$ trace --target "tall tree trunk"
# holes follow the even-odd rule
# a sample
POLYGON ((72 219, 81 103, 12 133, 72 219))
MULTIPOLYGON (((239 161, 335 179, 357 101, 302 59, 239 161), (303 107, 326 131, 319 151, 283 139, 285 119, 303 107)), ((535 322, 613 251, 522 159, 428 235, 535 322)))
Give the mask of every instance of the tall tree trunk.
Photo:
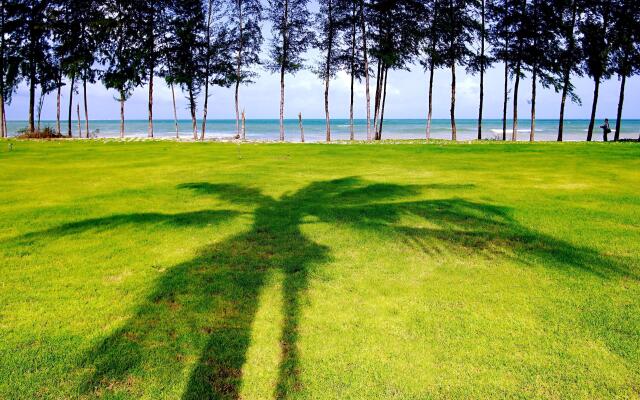
POLYGON ((480 84, 479 105, 478 120, 477 135, 477 139, 480 140, 482 139, 482 127, 483 115, 484 93, 484 81, 485 63, 484 59, 485 53, 485 0, 481 0, 481 49, 480 72, 480 84))
POLYGON ((280 128, 279 139, 281 142, 285 140, 284 123, 284 113, 285 81, 284 83, 285 75, 284 66, 282 64, 280 74, 280 128))
POLYGON ((513 99, 513 118, 512 141, 517 141, 518 133, 518 99, 520 79, 521 70, 521 66, 520 61, 518 61, 515 72, 514 96, 513 99))
POLYGON ((192 122, 192 127, 193 139, 196 140, 198 139, 198 133, 196 115, 196 106, 195 99, 192 88, 190 85, 188 90, 189 98, 190 110, 192 122))
POLYGON ((177 115, 176 107, 175 94, 174 84, 172 83, 170 84, 172 93, 173 107, 174 121, 176 134, 176 138, 179 139, 179 131, 177 115))
POLYGON ((350 139, 351 141, 355 140, 354 123, 354 78, 353 69, 352 71, 350 81, 350 118, 349 116, 350 122, 350 139))
POLYGON ((243 108, 242 115, 242 139, 244 142, 246 135, 246 117, 244 109, 243 108))
POLYGON ((208 79, 207 77, 207 81, 205 84, 205 94, 204 99, 203 112, 202 129, 200 139, 200 140, 204 141, 205 137, 207 118, 208 108, 209 88, 209 84, 208 79))
POLYGON ((0 138, 4 138, 8 137, 8 134, 5 129, 4 122, 4 118, 5 109, 4 98, 2 90, 2 88, 0 88, 0 138))
POLYGON ((504 73, 504 89, 503 106, 502 129, 502 140, 506 142, 506 135, 507 117, 508 95, 508 63, 505 59, 504 66, 505 64, 504 73))
POLYGON ((622 122, 622 115, 624 99, 624 95, 626 80, 626 75, 623 75, 622 78, 620 89, 617 113, 616 125, 614 137, 614 141, 619 141, 620 137, 621 128, 622 122))
POLYGON ((89 120, 88 111, 87 90, 87 82, 86 78, 84 79, 83 80, 83 91, 84 103, 85 123, 85 129, 86 137, 89 138, 90 131, 89 130, 89 120))
POLYGON ((281 64, 280 73, 280 132, 279 139, 281 142, 285 140, 284 121, 284 112, 285 90, 285 67, 288 49, 288 4, 289 6, 288 0, 284 0, 283 27, 283 33, 282 37, 283 49, 283 59, 281 64))
POLYGON ((377 135, 376 140, 381 140, 382 138, 382 132, 384 117, 384 113, 386 101, 387 88, 388 68, 389 67, 385 66, 384 71, 384 75, 382 93, 382 101, 380 115, 380 120, 377 135))
POLYGON ((536 107, 537 73, 537 65, 534 64, 532 71, 532 90, 531 113, 531 119, 530 138, 530 142, 535 142, 536 113, 536 107))
POLYGON ((58 77, 57 88, 57 94, 56 115, 56 124, 57 134, 61 136, 61 97, 62 79, 61 72, 58 77))
POLYGON ((568 88, 569 82, 568 73, 565 73, 561 98, 561 104, 560 108, 559 121, 557 141, 562 143, 563 139, 564 117, 565 111, 566 99, 568 92, 568 88))
MULTIPOLYGON (((568 65, 563 65, 563 85, 561 103, 557 141, 563 141, 564 119, 566 100, 570 84, 571 66, 568 61, 568 65)), ((569 35, 568 52, 570 55, 574 50, 575 38, 574 31, 576 22, 577 14, 576 0, 573 0, 571 4, 572 10, 571 34, 569 35)))
POLYGON ((592 105, 587 137, 587 141, 592 141, 593 136, 593 132, 595 124, 595 120, 597 108, 598 97, 599 95, 600 79, 599 77, 594 79, 594 88, 592 105))
POLYGON ((80 109, 80 105, 78 102, 77 107, 77 117, 78 133, 78 137, 81 138, 82 138, 81 118, 80 109))
POLYGON ((71 77, 70 92, 69 100, 68 113, 68 137, 72 137, 72 112, 73 98, 75 82, 75 73, 73 73, 71 77))
POLYGON ((205 94, 204 98, 203 111, 202 130, 200 140, 204 141, 206 130, 207 117, 208 109, 209 88, 210 80, 210 66, 211 50, 210 46, 211 34, 211 24, 212 14, 213 0, 209 0, 208 3, 207 18, 206 49, 205 80, 205 94))
POLYGON ((154 135, 153 114, 153 102, 154 80, 154 72, 155 68, 152 63, 149 74, 149 81, 148 104, 148 137, 153 139, 154 135))
POLYGON ((428 113, 427 117, 426 136, 426 141, 430 140, 431 132, 432 121, 433 101, 433 92, 434 70, 434 63, 431 59, 429 70, 429 77, 428 100, 428 113))
POLYGON ((7 121, 6 112, 6 108, 4 108, 2 115, 2 123, 5 134, 5 137, 8 137, 9 132, 7 128, 7 121))
POLYGON ((331 141, 331 129, 330 125, 329 102, 329 84, 330 80, 327 76, 325 79, 325 92, 324 97, 325 109, 326 131, 326 141, 329 142, 331 141))
POLYGON ((244 132, 240 132, 239 119, 240 118, 239 111, 239 88, 240 82, 236 80, 235 87, 235 103, 236 125, 236 135, 241 138, 242 141, 245 141, 245 136, 244 132))
POLYGON ((124 138, 125 134, 125 95, 123 91, 121 91, 120 94, 120 139, 124 138))
POLYGON ((355 61, 356 33, 356 23, 357 23, 355 19, 357 15, 356 4, 355 0, 352 3, 352 14, 353 22, 351 25, 351 44, 350 67, 350 118, 350 140, 355 140, 354 127, 354 120, 353 116, 354 112, 354 99, 355 61))
MULTIPOLYGON (((235 103, 236 125, 236 135, 240 137, 243 142, 245 139, 245 133, 243 128, 242 135, 240 131, 239 120, 239 88, 242 78, 241 74, 242 72, 242 65, 243 43, 243 13, 242 0, 236 0, 238 8, 238 15, 239 41, 238 52, 236 58, 236 71, 235 94, 235 103)), ((244 109, 243 114, 244 116, 244 109)))
POLYGON ((457 141, 457 130, 455 116, 456 89, 456 74, 455 61, 451 65, 452 80, 451 83, 451 96, 450 115, 451 121, 452 137, 452 141, 457 141))
POLYGON ((367 123, 366 121, 367 129, 367 140, 370 141, 371 140, 370 117, 370 78, 369 74, 368 51, 366 37, 366 27, 364 11, 364 0, 360 0, 360 20, 361 28, 363 39, 363 52, 365 72, 365 82, 366 104, 366 113, 367 123))
MULTIPOLYGON (((4 57, 5 51, 5 35, 0 33, 0 138, 8 137, 4 124, 5 105, 4 101, 5 83, 4 79, 5 65, 4 57)), ((0 25, 2 28, 3 33, 5 29, 5 0, 0 0, 0 25)))
POLYGON ((383 75, 382 60, 378 59, 377 71, 376 76, 376 87, 374 103, 374 135, 377 141, 378 129, 378 122, 380 107, 381 95, 383 80, 383 75))
POLYGON ((329 142, 331 141, 331 129, 330 125, 329 102, 329 89, 331 73, 331 69, 333 42, 333 11, 332 7, 333 3, 333 0, 328 0, 328 13, 327 17, 329 22, 328 44, 326 61, 325 78, 325 90, 324 97, 325 107, 326 129, 326 141, 329 142))
POLYGON ((28 122, 28 128, 30 132, 35 132, 35 117, 34 113, 35 107, 35 85, 36 87, 35 78, 35 73, 30 75, 29 92, 29 99, 28 122))
POLYGON ((37 110, 37 130, 40 131, 41 129, 41 114, 44 103, 45 98, 45 94, 41 89, 37 110))

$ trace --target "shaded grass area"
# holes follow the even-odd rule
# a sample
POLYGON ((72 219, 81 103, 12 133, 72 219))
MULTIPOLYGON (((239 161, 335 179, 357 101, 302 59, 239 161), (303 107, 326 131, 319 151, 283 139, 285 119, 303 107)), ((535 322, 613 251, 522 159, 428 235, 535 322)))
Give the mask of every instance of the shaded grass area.
POLYGON ((635 397, 640 393, 640 294, 639 276, 640 202, 638 195, 640 152, 634 144, 444 145, 327 146, 148 143, 15 143, 13 151, 1 153, 0 287, 0 397, 15 398, 476 398, 480 397, 571 398, 635 397))

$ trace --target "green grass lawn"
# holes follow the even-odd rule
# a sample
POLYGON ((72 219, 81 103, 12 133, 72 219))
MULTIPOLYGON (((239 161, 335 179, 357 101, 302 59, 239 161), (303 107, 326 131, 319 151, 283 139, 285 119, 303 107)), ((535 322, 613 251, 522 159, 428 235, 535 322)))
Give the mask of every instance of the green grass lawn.
POLYGON ((551 398, 560 399, 639 398, 640 386, 640 146, 632 143, 335 145, 174 143, 164 142, 10 142, 0 142, 0 399, 73 398, 143 399, 274 398, 313 399, 551 398))

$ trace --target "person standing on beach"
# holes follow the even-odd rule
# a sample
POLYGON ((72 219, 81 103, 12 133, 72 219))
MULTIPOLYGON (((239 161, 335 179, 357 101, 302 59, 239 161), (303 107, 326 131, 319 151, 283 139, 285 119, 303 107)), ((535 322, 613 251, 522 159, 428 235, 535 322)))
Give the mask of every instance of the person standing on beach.
POLYGON ((603 132, 603 141, 606 142, 608 141, 608 134, 611 133, 611 128, 610 130, 609 122, 608 118, 605 118, 604 123, 600 128, 602 128, 603 132))

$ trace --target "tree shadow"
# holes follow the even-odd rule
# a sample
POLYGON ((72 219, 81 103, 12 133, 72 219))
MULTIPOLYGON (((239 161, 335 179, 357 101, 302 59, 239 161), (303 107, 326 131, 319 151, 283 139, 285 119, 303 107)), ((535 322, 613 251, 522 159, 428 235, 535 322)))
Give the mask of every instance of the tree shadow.
MULTIPOLYGON (((167 387, 181 387, 186 373, 190 377, 182 394, 182 399, 236 399, 240 397, 242 373, 251 339, 251 328, 257 312, 259 296, 270 274, 278 271, 282 276, 283 320, 280 336, 280 361, 274 398, 287 398, 300 389, 298 339, 301 306, 312 269, 330 262, 330 249, 311 240, 301 232, 301 225, 317 221, 330 224, 344 224, 367 234, 388 235, 390 239, 403 238, 408 245, 434 257, 443 251, 492 257, 507 257, 522 263, 575 272, 583 272, 607 279, 622 276, 638 279, 634 271, 622 261, 604 257, 591 249, 576 246, 530 230, 511 218, 508 208, 458 198, 418 201, 405 201, 428 190, 464 190, 467 185, 439 185, 423 186, 368 183, 354 176, 341 179, 312 183, 293 193, 288 193, 276 199, 256 189, 231 184, 191 183, 180 185, 179 189, 252 207, 253 222, 249 230, 203 248, 192 260, 172 267, 161 277, 153 292, 124 325, 89 351, 82 365, 89 373, 80 389, 84 393, 123 391, 135 395, 145 387, 136 380, 151 378, 167 387), (423 223, 405 224, 406 219, 423 223)), ((34 242, 44 234, 72 234, 91 229, 110 229, 123 223, 164 223, 180 226, 202 226, 234 217, 237 213, 229 211, 200 211, 169 216, 162 214, 131 214, 78 222, 21 237, 28 242, 34 242)))

